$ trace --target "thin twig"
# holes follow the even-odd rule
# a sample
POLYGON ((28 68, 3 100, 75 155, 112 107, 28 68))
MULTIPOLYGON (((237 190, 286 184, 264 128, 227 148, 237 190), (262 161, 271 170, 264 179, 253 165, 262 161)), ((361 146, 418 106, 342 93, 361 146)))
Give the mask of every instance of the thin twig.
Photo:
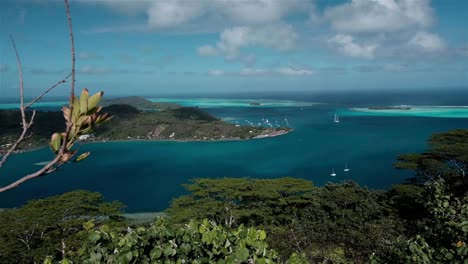
POLYGON ((26 118, 24 108, 24 90, 23 77, 21 61, 19 55, 15 42, 12 36, 13 35, 9 35, 12 45, 14 49, 17 61, 18 72, 19 76, 19 80, 20 100, 20 107, 22 122, 23 129, 27 129, 27 125, 26 118))
POLYGON ((22 124, 22 128, 23 128, 22 132, 18 138, 9 150, 2 157, 0 161, 0 167, 2 167, 9 157, 16 149, 19 144, 23 141, 28 130, 33 122, 35 115, 35 111, 33 114, 29 122, 26 119, 25 109, 24 104, 24 85, 23 80, 22 67, 20 57, 14 39, 10 34, 10 39, 16 56, 17 62, 18 71, 19 79, 20 101, 20 108, 22 124))
MULTIPOLYGON (((68 22, 70 36, 71 54, 71 63, 72 61, 71 70, 71 75, 72 79, 71 81, 70 92, 69 105, 70 113, 73 113, 73 103, 75 95, 74 96, 75 76, 75 58, 74 37, 71 16, 68 0, 64 0, 68 22)), ((65 134, 63 142, 58 154, 57 155, 61 157, 65 154, 66 150, 66 147, 68 140, 67 140, 71 130, 73 124, 71 121, 67 121, 65 134)))
POLYGON ((25 106, 25 109, 27 109, 32 106, 32 105, 38 101, 46 94, 61 84, 66 82, 66 81, 71 75, 71 73, 68 74, 68 75, 64 77, 64 78, 53 85, 51 86, 38 96, 35 98, 29 103, 25 106))
POLYGON ((16 187, 21 184, 36 177, 41 176, 45 174, 56 164, 57 164, 61 157, 62 156, 57 155, 54 159, 42 168, 39 170, 31 174, 27 175, 16 181, 4 187, 0 188, 0 193, 11 189, 16 187))
MULTIPOLYGON (((0 193, 11 189, 16 187, 25 182, 32 179, 46 174, 53 171, 58 167, 64 164, 61 160, 66 152, 67 139, 70 133, 71 128, 73 124, 71 121, 67 122, 65 136, 58 154, 57 154, 55 158, 46 165, 39 170, 31 174, 27 175, 12 183, 4 187, 0 188, 0 193)), ((74 88, 75 80, 75 56, 74 41, 72 25, 70 10, 68 0, 64 0, 65 4, 69 27, 70 33, 71 48, 72 64, 72 69, 71 73, 72 79, 71 83, 70 100, 69 105, 70 111, 73 111, 74 88)))

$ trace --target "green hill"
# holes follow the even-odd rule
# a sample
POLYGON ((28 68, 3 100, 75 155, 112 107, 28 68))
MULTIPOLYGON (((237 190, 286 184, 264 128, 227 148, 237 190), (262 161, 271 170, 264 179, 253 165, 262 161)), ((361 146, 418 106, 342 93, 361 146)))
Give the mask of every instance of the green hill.
MULTIPOLYGON (((175 106, 156 109, 156 105, 165 105, 160 103, 156 104, 139 97, 129 97, 118 100, 113 98, 112 102, 128 102, 132 104, 107 104, 102 111, 110 113, 113 117, 110 121, 104 124, 95 131, 89 141, 128 140, 185 140, 189 141, 208 140, 225 140, 248 139, 280 135, 288 132, 290 128, 268 128, 248 126, 240 126, 225 122, 203 110, 196 107, 187 107, 175 106), (150 106, 154 108, 142 109, 150 106), (139 108, 133 105, 138 104, 139 108)), ((64 131, 65 127, 63 116, 60 111, 50 112, 38 112, 35 119, 31 132, 27 141, 22 143, 18 149, 19 151, 40 146, 47 145, 50 137, 55 132, 64 131)), ((14 142, 21 131, 20 121, 21 117, 18 110, 0 110, 0 153, 8 148, 10 143, 14 142)))

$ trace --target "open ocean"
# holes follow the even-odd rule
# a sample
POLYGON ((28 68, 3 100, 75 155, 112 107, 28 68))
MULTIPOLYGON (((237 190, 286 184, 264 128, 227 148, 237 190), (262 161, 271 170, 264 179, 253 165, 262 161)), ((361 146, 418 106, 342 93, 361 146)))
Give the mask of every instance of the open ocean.
MULTIPOLYGON (((242 124, 250 123, 264 125, 267 118, 273 125, 288 125, 295 129, 290 134, 279 137, 244 141, 200 142, 116 142, 80 144, 80 151, 92 151, 91 157, 80 163, 68 164, 55 173, 28 182, 13 190, 0 194, 0 208, 18 206, 31 199, 45 197, 77 189, 85 189, 102 193, 107 200, 119 200, 127 205, 127 212, 161 211, 168 207, 172 199, 184 193, 183 184, 190 183, 192 178, 207 177, 213 178, 228 177, 273 178, 286 176, 310 179, 316 185, 347 180, 352 180, 373 189, 384 189, 403 181, 413 173, 392 168, 398 154, 421 152, 427 147, 426 141, 432 133, 459 128, 468 128, 468 107, 433 107, 438 106, 468 106, 468 91, 461 89, 457 93, 437 92, 407 95, 403 92, 381 95, 369 93, 349 94, 260 94, 217 96, 211 95, 181 98, 169 98, 170 101, 192 106, 198 106, 227 121, 242 124), (385 104, 418 106, 411 111, 358 112, 350 109, 385 104), (333 123, 335 112, 340 116, 340 123, 333 123), (261 106, 248 105, 251 101, 261 102, 261 106), (346 162, 351 170, 343 172, 346 162), (329 177, 333 168, 337 177, 329 177)), ((32 164, 52 159, 48 148, 13 156, 0 172, 0 184, 5 184, 22 175, 32 172, 39 167, 32 164)), ((60 103, 46 102, 41 105, 42 110, 58 109, 60 103)), ((0 101, 0 108, 9 108, 13 105, 0 101)), ((157 99, 164 102, 169 99, 157 99)))

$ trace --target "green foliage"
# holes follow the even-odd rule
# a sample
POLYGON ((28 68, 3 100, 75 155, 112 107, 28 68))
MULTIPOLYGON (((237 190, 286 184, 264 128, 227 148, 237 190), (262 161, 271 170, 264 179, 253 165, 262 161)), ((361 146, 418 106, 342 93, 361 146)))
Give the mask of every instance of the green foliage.
POLYGON ((468 175, 466 175, 468 170, 468 140, 468 129, 459 129, 441 133, 436 133, 428 140, 430 147, 426 153, 418 154, 411 154, 401 155, 396 165, 397 168, 416 170, 417 176, 414 180, 419 183, 423 183, 429 180, 433 180, 439 177, 443 178, 447 185, 456 196, 462 197, 468 195, 468 175))
POLYGON ((384 252, 389 250, 388 241, 395 240, 402 231, 401 223, 393 214, 386 202, 386 196, 381 193, 370 191, 350 181, 339 184, 329 183, 322 188, 318 188, 314 193, 313 202, 299 214, 293 223, 291 232, 294 232, 292 239, 296 240, 302 250, 307 253, 309 258, 314 262, 333 261, 339 263, 343 263, 349 260, 360 263, 365 261, 372 252, 384 252))
POLYGON ((226 178, 220 179, 195 179, 193 184, 184 185, 191 194, 175 199, 172 203, 171 207, 167 211, 172 221, 178 223, 188 222, 191 219, 199 219, 208 218, 228 226, 235 226, 240 224, 261 226, 278 225, 284 225, 288 220, 293 212, 301 208, 310 203, 311 192, 313 189, 312 182, 306 180, 290 178, 268 179, 226 178))
POLYGON ((122 204, 115 202, 104 202, 101 194, 84 191, 74 191, 44 199, 30 201, 22 207, 15 209, 8 209, 0 212, 0 260, 8 260, 8 263, 31 263, 40 261, 47 255, 56 255, 62 253, 57 249, 62 249, 62 245, 66 245, 66 255, 71 254, 81 245, 82 239, 78 232, 82 227, 83 223, 89 220, 94 219, 101 221, 113 216, 119 216, 122 204))
POLYGON ((126 105, 131 106, 136 109, 141 111, 154 110, 159 110, 174 109, 179 108, 182 106, 177 104, 171 103, 156 102, 152 102, 142 97, 136 96, 130 96, 126 97, 116 98, 105 100, 102 103, 105 107, 113 105, 126 105))
POLYGON ((112 229, 105 225, 96 230, 92 229, 87 232, 88 239, 81 249, 75 263, 93 264, 98 263, 274 263, 277 254, 268 248, 266 241, 266 233, 262 230, 258 230, 254 228, 247 228, 242 225, 235 229, 231 230, 215 224, 205 219, 201 222, 192 221, 184 225, 168 225, 164 219, 160 218, 150 227, 127 228, 126 230, 112 229))
POLYGON ((362 261, 366 260, 371 251, 386 250, 386 240, 395 239, 401 229, 399 223, 392 214, 392 210, 386 205, 383 194, 369 191, 352 182, 347 182, 340 184, 329 184, 322 188, 313 188, 312 183, 306 180, 289 178, 266 179, 225 178, 223 179, 196 179, 193 184, 185 185, 190 194, 174 200, 171 207, 167 211, 171 221, 181 223, 190 219, 200 219, 207 218, 229 226, 235 226, 241 224, 257 226, 266 229, 269 235, 268 241, 270 245, 278 251, 282 260, 286 260, 290 256, 294 259, 298 259, 299 255, 290 255, 296 252, 303 252, 308 260, 316 262, 329 261, 341 262, 351 259, 362 261))
MULTIPOLYGON (((60 162, 61 163, 67 162, 75 155, 76 151, 71 149, 79 136, 90 133, 96 127, 109 120, 110 118, 109 113, 100 114, 102 107, 98 107, 98 104, 103 94, 102 91, 90 96, 88 90, 85 88, 78 99, 75 95, 73 99, 72 109, 65 107, 62 108, 63 115, 67 123, 71 125, 71 128, 69 134, 63 133, 54 133, 51 137, 49 145, 55 155, 57 155, 62 145, 65 144, 65 150, 60 162)), ((78 161, 85 159, 90 153, 80 156, 78 161)))
POLYGON ((408 240, 395 242, 393 252, 389 256, 373 258, 374 263, 388 263, 391 259, 393 263, 451 263, 468 263, 468 197, 459 198, 450 193, 443 180, 439 180, 427 184, 424 195, 426 200, 424 204, 427 217, 423 219, 425 227, 424 231, 408 240))
POLYGON ((424 201, 423 194, 424 188, 420 186, 416 185, 408 184, 399 184, 393 186, 387 193, 388 197, 388 201, 390 205, 396 209, 400 218, 407 220, 414 221, 423 218, 425 215, 424 201))
POLYGON ((182 107, 184 108, 171 109, 165 110, 172 112, 175 117, 179 119, 197 120, 206 121, 218 121, 219 119, 206 112, 201 110, 197 107, 182 107))

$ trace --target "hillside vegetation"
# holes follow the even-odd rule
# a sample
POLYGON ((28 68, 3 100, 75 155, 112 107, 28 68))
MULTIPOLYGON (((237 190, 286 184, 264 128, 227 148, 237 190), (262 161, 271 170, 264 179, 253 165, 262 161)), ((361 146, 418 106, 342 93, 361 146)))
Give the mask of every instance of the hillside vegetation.
MULTIPOLYGON (((121 140, 185 140, 189 141, 204 140, 224 140, 251 139, 257 137, 271 136, 288 132, 290 128, 271 128, 248 126, 238 126, 223 121, 196 107, 184 107, 174 104, 154 103, 139 97, 129 97, 107 101, 114 103, 104 107, 102 111, 112 114, 112 119, 98 128, 92 137, 86 140, 98 141, 121 140)), ((65 126, 62 112, 56 111, 38 112, 28 140, 21 145, 19 151, 45 145, 52 134, 57 131, 63 131, 65 126)), ((15 110, 0 110, 0 152, 6 150, 11 142, 13 142, 21 131, 21 127, 19 123, 21 119, 20 112, 15 110)))

